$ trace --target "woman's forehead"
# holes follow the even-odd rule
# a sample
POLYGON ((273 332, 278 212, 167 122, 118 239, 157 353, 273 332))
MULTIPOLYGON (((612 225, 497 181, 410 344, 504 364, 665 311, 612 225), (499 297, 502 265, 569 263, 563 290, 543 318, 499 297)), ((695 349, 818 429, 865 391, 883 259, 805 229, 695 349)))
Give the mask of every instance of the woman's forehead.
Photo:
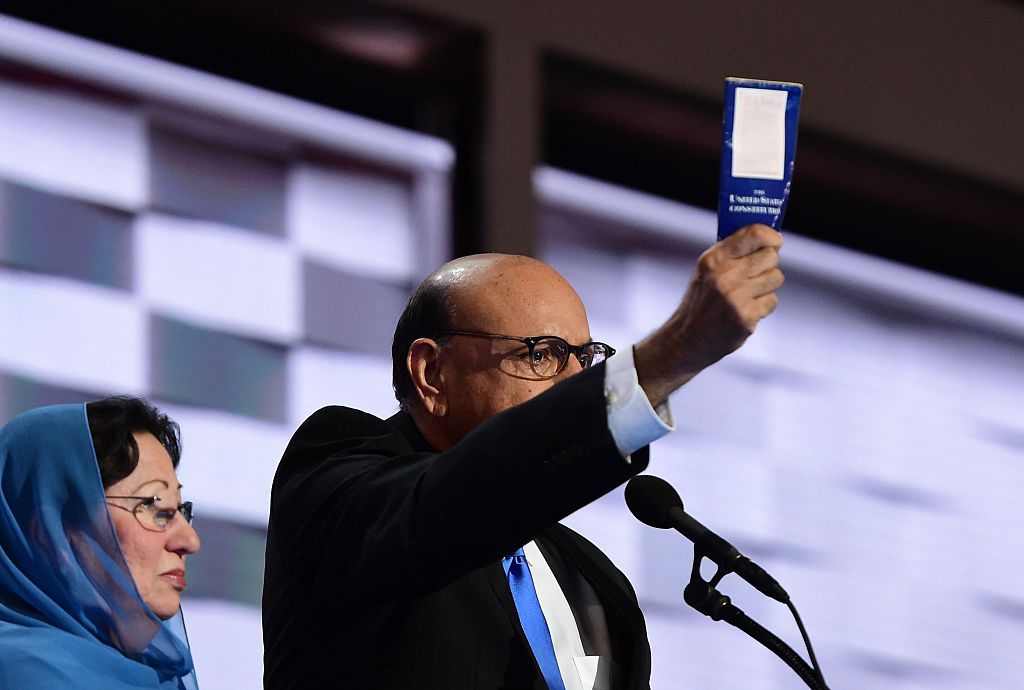
POLYGON ((170 455, 161 443, 150 432, 137 432, 132 433, 139 451, 139 460, 134 470, 124 478, 113 485, 119 487, 126 487, 133 491, 143 488, 155 490, 156 493, 169 491, 177 493, 180 488, 170 455))

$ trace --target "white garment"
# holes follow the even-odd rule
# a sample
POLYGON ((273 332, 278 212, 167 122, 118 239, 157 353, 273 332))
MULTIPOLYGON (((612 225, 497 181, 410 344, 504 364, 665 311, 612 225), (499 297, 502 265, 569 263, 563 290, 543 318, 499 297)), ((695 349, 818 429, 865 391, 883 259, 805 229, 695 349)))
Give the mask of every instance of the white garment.
POLYGON ((674 430, 674 422, 667 402, 654 409, 640 385, 634 363, 632 348, 629 348, 606 360, 604 390, 608 411, 608 426, 619 450, 628 463, 630 454, 674 430))

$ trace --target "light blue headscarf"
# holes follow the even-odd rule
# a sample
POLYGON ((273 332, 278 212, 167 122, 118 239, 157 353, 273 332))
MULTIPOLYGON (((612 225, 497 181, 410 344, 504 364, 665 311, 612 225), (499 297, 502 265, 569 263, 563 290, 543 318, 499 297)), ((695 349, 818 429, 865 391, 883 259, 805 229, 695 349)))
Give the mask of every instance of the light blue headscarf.
POLYGON ((193 664, 180 614, 168 622, 161 621, 141 600, 132 579, 108 513, 84 404, 42 407, 18 416, 0 430, 0 688, 43 690, 74 688, 119 690, 150 688, 195 690, 193 664))

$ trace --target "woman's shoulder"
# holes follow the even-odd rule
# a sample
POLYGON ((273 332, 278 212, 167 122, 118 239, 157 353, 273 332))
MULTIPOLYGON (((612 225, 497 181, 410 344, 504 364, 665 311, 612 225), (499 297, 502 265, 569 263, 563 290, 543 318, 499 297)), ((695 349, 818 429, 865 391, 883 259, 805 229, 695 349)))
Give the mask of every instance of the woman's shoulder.
POLYGON ((69 688, 103 688, 107 690, 135 690, 159 688, 179 688, 176 678, 163 683, 154 669, 126 657, 117 650, 99 642, 50 628, 4 624, 0 624, 0 688, 31 688, 35 690, 65 690, 69 688))

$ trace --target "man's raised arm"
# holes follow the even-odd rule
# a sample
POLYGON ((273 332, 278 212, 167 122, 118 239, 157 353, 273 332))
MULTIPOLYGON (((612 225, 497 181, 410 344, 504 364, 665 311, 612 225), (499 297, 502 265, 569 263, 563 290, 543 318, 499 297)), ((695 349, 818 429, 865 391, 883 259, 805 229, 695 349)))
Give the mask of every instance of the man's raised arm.
POLYGON ((778 301, 775 292, 783 283, 784 277, 778 266, 782 237, 778 232, 764 225, 750 225, 715 244, 701 255, 681 304, 665 323, 635 346, 634 355, 639 383, 655 407, 666 401, 669 395, 705 368, 739 348, 754 331, 758 323, 775 309, 778 301))

